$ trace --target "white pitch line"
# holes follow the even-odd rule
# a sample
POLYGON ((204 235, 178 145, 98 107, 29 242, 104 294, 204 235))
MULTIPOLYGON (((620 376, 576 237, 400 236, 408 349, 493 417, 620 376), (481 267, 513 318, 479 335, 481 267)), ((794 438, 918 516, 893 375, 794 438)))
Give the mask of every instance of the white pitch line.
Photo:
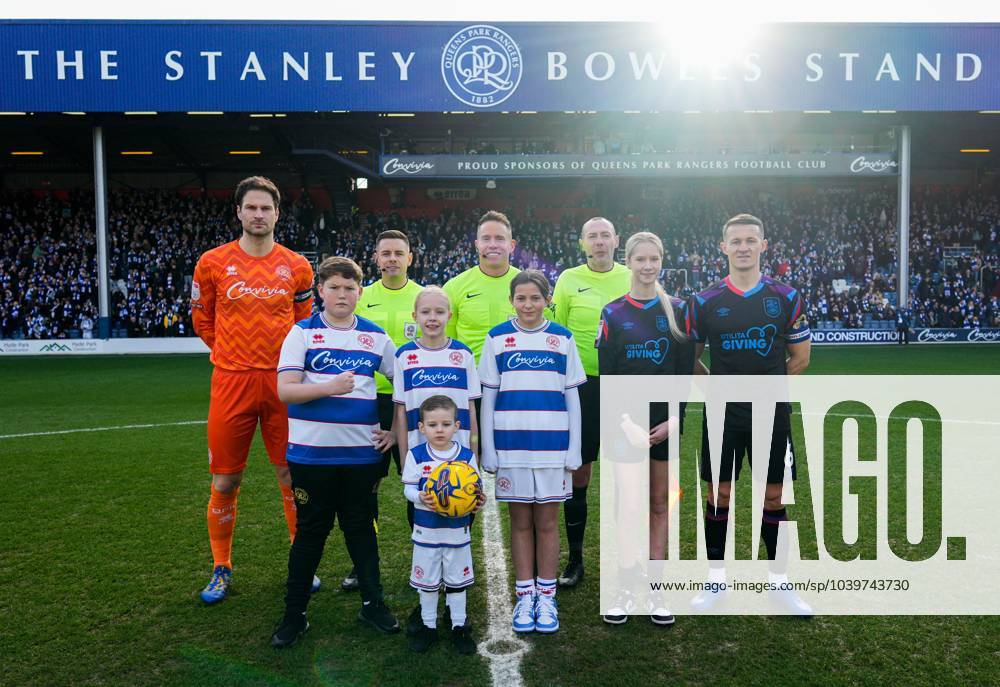
POLYGON ((530 649, 529 645, 514 634, 511 623, 513 609, 510 599, 507 562, 497 502, 492 496, 495 492, 495 477, 483 470, 482 475, 484 489, 489 496, 481 511, 485 565, 487 578, 488 622, 488 634, 486 639, 479 644, 479 653, 489 661, 493 687, 524 687, 520 668, 522 657, 530 649))
POLYGON ((88 428, 83 428, 64 430, 0 435, 0 440, 8 439, 43 436, 61 435, 78 433, 112 431, 117 430, 155 428, 162 427, 206 424, 207 420, 195 420, 191 421, 183 421, 167 423, 143 424, 138 424, 88 428))

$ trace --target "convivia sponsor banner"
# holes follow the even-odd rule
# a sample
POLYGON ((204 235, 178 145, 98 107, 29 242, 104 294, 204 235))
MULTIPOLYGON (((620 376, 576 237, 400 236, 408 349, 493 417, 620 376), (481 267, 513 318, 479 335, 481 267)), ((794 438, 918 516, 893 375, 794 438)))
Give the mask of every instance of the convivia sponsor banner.
MULTIPOLYGON (((1000 328, 949 329, 929 328, 920 328, 910 330, 909 341, 916 343, 1000 343, 1000 328)), ((888 330, 862 329, 845 329, 841 330, 812 330, 812 342, 819 344, 865 344, 898 343, 900 335, 895 329, 888 330)))
POLYGON ((162 354, 185 353, 209 353, 207 346, 198 338, 178 337, 174 338, 92 339, 22 340, 0 340, 0 357, 8 355, 75 355, 98 354, 162 354))
POLYGON ((383 156, 380 161, 380 172, 384 179, 420 178, 558 177, 575 176, 666 177, 726 177, 735 176, 800 177, 806 176, 831 177, 889 176, 898 174, 897 162, 891 153, 850 154, 700 155, 674 154, 600 155, 407 155, 383 156))
POLYGON ((909 340, 923 343, 1000 343, 1000 328, 949 329, 938 329, 925 328, 921 329, 914 329, 909 340))

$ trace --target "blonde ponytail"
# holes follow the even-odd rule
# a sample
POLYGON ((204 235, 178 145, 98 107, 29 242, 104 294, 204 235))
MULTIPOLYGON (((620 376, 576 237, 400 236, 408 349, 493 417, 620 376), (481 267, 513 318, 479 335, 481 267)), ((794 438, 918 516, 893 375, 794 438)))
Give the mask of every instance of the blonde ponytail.
MULTIPOLYGON (((672 298, 665 290, 657 278, 655 286, 661 305, 667 318, 670 332, 677 341, 686 341, 687 337, 685 333, 678 325, 672 302, 672 298)), ((629 260, 636 246, 641 243, 652 243, 658 250, 662 259, 664 252, 661 239, 653 233, 644 231, 631 235, 626 243, 625 252, 626 263, 629 260)))

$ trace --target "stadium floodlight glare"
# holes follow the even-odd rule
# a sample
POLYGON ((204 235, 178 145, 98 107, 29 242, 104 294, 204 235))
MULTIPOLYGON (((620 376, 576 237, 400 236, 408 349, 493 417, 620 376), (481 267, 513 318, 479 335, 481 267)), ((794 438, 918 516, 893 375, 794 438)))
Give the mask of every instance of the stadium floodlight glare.
POLYGON ((831 110, 804 110, 803 113, 806 114, 831 114, 831 110))
POLYGON ((538 112, 536 111, 530 111, 524 110, 526 111, 517 111, 518 114, 538 114, 538 112))
POLYGON ((155 111, 126 111, 123 115, 130 116, 150 116, 159 114, 155 111))
POLYGON ((230 155, 260 155, 262 151, 258 150, 231 150, 227 152, 230 155))
POLYGON ((752 22, 727 20, 716 17, 691 15, 687 17, 666 17, 656 25, 670 53, 686 68, 694 69, 707 67, 713 70, 721 70, 726 67, 739 69, 746 59, 759 27, 752 22))
POLYGON ((276 115, 269 113, 252 113, 248 116, 251 118, 272 118, 276 115))
POLYGON ((987 115, 994 114, 1000 114, 1000 110, 982 110, 977 113, 981 114, 985 114, 987 115))
POLYGON ((148 150, 124 150, 119 153, 123 156, 152 156, 155 152, 148 150))
POLYGON ((358 177, 355 181, 355 186, 357 190, 364 190, 368 188, 368 179, 364 177, 358 177))
POLYGON ((11 151, 11 156, 44 156, 44 151, 11 151))
POLYGON ((186 114, 194 116, 214 116, 223 115, 225 112, 217 111, 188 111, 186 114))
POLYGON ((0 116, 24 116, 28 113, 24 112, 0 112, 0 116))
POLYGON ((388 117, 413 117, 416 115, 413 113, 386 113, 385 116, 388 117))
POLYGON ((496 189, 497 185, 495 180, 493 179, 489 179, 486 181, 485 188, 491 190, 492 190, 496 189))
POLYGON ((989 148, 963 148, 958 152, 962 153, 975 154, 984 154, 992 152, 989 148))

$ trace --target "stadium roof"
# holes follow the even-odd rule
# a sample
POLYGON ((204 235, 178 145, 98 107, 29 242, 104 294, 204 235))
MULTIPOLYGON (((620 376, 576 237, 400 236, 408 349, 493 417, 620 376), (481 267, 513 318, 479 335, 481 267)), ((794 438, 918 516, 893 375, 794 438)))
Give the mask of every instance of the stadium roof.
POLYGON ((789 113, 539 114, 529 115, 490 113, 460 114, 426 113, 394 118, 377 113, 261 113, 183 114, 32 114, 0 116, 0 173, 24 171, 90 171, 92 167, 92 127, 99 124, 104 130, 110 172, 193 172, 286 169, 300 172, 362 174, 353 164, 375 170, 382 140, 442 140, 450 137, 455 142, 513 139, 580 138, 612 132, 653 131, 689 145, 748 148, 765 141, 786 140, 803 147, 853 143, 860 149, 875 144, 891 147, 890 128, 904 123, 912 126, 913 167, 947 169, 1000 169, 1000 114, 958 113, 844 113, 822 114, 789 113), (297 153, 304 150, 327 151, 333 155, 297 153), (969 149, 991 151, 987 153, 961 153, 969 149))

